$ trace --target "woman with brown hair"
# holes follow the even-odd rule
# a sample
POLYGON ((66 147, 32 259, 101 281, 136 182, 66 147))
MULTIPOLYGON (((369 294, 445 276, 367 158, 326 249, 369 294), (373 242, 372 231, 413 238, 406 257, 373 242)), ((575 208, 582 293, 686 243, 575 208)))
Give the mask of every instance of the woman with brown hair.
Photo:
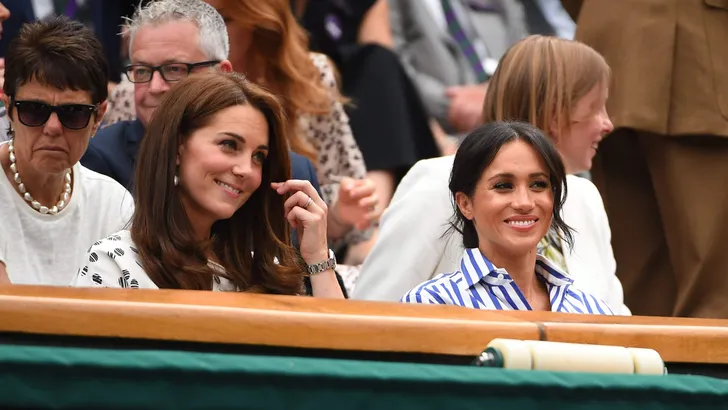
MULTIPOLYGON (((230 53, 228 57, 235 71, 245 74, 248 79, 267 88, 279 97, 286 115, 290 120, 287 134, 291 150, 310 159, 315 165, 321 187, 322 197, 329 207, 328 235, 331 241, 345 239, 345 243, 358 243, 369 237, 371 233, 368 229, 378 218, 381 212, 373 182, 365 178, 366 169, 362 155, 351 131, 348 117, 343 107, 343 99, 339 93, 333 68, 325 56, 308 52, 305 33, 297 24, 285 0, 245 1, 209 1, 225 19, 230 40, 230 53)), ((107 122, 136 119, 132 85, 121 83, 110 97, 111 112, 107 122)))
POLYGON ((273 95, 236 74, 213 72, 187 77, 164 97, 149 125, 139 153, 136 182, 136 209, 130 229, 119 232, 95 243, 89 250, 86 264, 79 269, 74 286, 187 289, 292 294, 304 293, 303 269, 309 273, 313 296, 343 298, 334 273, 335 259, 327 247, 326 234, 327 206, 308 181, 291 180, 286 135, 288 131, 283 107, 273 95), (299 238, 301 263, 291 244, 289 224, 296 229, 299 238))
POLYGON ((255 82, 268 88, 281 98, 286 113, 291 120, 289 138, 291 150, 309 158, 316 166, 324 200, 331 208, 329 220, 329 237, 334 240, 348 235, 347 244, 359 243, 371 234, 362 230, 377 220, 381 212, 373 182, 366 178, 366 167, 358 145, 354 138, 338 87, 334 68, 326 56, 309 52, 306 33, 297 23, 287 0, 235 0, 204 0, 216 8, 226 22, 231 45, 229 58, 235 71, 242 73, 255 82))

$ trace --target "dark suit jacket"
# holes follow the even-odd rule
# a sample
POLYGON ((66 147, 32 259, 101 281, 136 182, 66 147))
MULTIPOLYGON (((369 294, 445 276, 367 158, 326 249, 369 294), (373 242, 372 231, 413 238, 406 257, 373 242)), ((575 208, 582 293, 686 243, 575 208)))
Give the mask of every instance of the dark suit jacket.
MULTIPOLYGON (((138 119, 133 121, 122 121, 99 130, 94 138, 92 138, 85 154, 81 159, 81 164, 92 170, 105 175, 117 181, 133 193, 132 185, 134 176, 137 153, 145 131, 144 127, 138 119)), ((310 160, 298 154, 290 152, 292 179, 309 180, 320 195, 320 188, 314 167, 310 160)))

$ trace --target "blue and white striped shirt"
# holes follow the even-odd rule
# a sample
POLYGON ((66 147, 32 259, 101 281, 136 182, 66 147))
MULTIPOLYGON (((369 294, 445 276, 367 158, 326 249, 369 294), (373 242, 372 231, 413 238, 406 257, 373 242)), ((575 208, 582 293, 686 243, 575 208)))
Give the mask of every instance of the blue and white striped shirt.
MULTIPOLYGON (((448 304, 478 309, 501 310, 532 310, 525 297, 505 269, 495 267, 477 248, 464 250, 459 272, 441 274, 421 284, 404 295, 401 301, 411 303, 438 304, 448 304)), ((574 287, 573 280, 560 270, 545 257, 538 255, 534 272, 545 282, 550 298, 551 310, 555 312, 613 315, 612 311, 606 303, 589 294, 574 287)))

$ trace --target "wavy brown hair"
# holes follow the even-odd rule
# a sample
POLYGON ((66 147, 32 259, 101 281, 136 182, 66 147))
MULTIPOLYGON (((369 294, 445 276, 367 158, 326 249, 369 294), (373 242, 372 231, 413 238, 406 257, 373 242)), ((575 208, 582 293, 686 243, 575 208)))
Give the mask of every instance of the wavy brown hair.
POLYGON ((183 80, 164 96, 147 128, 138 156, 136 180, 136 209, 132 220, 131 235, 141 257, 142 265, 148 275, 160 288, 210 290, 215 273, 208 265, 208 255, 212 251, 226 271, 225 276, 241 291, 282 294, 297 294, 302 292, 303 276, 300 261, 291 245, 290 229, 284 215, 284 198, 270 188, 271 183, 290 179, 290 163, 286 141, 287 123, 283 108, 275 96, 246 80, 239 74, 215 71, 192 75, 183 80), (231 218, 214 222, 210 240, 201 242, 196 238, 180 197, 180 190, 173 185, 179 149, 195 131, 209 125, 219 111, 237 105, 250 106, 262 113, 266 119, 269 131, 269 154, 263 166, 261 185, 231 218))
POLYGON ((529 122, 548 134, 552 122, 561 130, 571 123, 571 112, 577 102, 595 86, 601 83, 609 85, 611 70, 602 56, 592 48, 577 41, 537 35, 532 35, 518 42, 509 48, 502 58, 495 73, 490 80, 484 104, 483 115, 484 123, 495 121, 520 121, 529 122))
MULTIPOLYGON (((231 20, 249 29, 252 35, 248 57, 248 65, 256 67, 256 72, 263 74, 262 80, 282 101, 288 118, 295 119, 299 113, 318 115, 330 114, 333 100, 345 101, 337 91, 332 92, 322 84, 320 72, 310 59, 307 33, 297 22, 290 6, 289 0, 224 0, 219 11, 227 21, 231 20)), ((306 140, 304 136, 295 131, 296 123, 291 120, 289 138, 291 149, 317 163, 317 152, 311 143, 306 140)))

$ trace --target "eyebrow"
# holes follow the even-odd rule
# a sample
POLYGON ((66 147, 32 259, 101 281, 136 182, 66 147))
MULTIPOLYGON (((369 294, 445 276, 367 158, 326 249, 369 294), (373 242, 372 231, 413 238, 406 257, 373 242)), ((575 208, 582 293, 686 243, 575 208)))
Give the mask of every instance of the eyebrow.
MULTIPOLYGON (((488 179, 489 181, 492 180, 500 178, 507 179, 515 179, 516 177, 514 174, 510 173, 499 173, 488 179)), ((549 178, 548 174, 547 174, 543 172, 535 172, 537 173, 533 173, 529 174, 529 178, 543 177, 548 179, 549 178)))
POLYGON ((59 101, 54 104, 54 103, 45 100, 41 98, 35 98, 30 97, 26 98, 18 98, 14 101, 27 101, 44 104, 52 106, 75 105, 88 105, 90 106, 95 104, 89 102, 83 102, 75 101, 67 100, 69 101, 63 100, 59 101))
POLYGON ((181 62, 180 59, 173 59, 167 58, 160 64, 155 64, 149 63, 143 60, 141 60, 135 63, 131 63, 131 65, 143 65, 152 67, 154 66, 172 64, 189 64, 186 62, 181 62))
MULTIPOLYGON (((247 142, 244 137, 235 133, 231 132, 222 132, 219 134, 224 135, 226 135, 235 139, 239 141, 243 144, 246 144, 247 142)), ((269 150, 269 146, 262 144, 257 147, 257 149, 265 150, 269 150)))

